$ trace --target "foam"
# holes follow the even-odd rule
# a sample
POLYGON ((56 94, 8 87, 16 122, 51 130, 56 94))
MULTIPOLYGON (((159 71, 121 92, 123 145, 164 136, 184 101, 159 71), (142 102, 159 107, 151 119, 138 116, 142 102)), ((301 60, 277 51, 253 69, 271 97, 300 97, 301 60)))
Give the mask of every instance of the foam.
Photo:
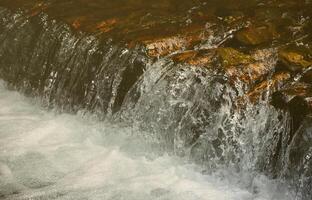
POLYGON ((287 199, 287 195, 279 190, 271 181, 260 175, 253 178, 252 187, 242 187, 237 183, 239 179, 232 177, 221 178, 216 175, 206 175, 201 172, 201 168, 182 159, 169 155, 154 148, 151 143, 143 140, 136 136, 135 130, 128 127, 120 127, 104 122, 99 122, 90 117, 85 117, 77 115, 59 114, 45 111, 32 100, 24 97, 16 92, 8 91, 1 82, 0 91, 0 197, 7 199, 51 199, 66 200, 70 199, 115 200, 120 199, 133 200, 166 199, 175 200, 252 200, 287 199), (256 187, 257 191, 250 189, 256 187))

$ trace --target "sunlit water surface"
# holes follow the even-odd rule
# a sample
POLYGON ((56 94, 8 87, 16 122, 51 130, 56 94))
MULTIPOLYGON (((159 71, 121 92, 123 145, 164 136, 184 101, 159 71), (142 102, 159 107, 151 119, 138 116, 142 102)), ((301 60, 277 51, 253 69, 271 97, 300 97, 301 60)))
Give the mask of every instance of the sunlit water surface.
POLYGON ((150 143, 143 139, 142 134, 136 132, 133 128, 121 127, 98 121, 89 117, 65 114, 55 114, 55 112, 48 112, 41 108, 34 100, 28 99, 16 92, 7 90, 1 81, 0 88, 0 199, 66 199, 81 200, 79 199, 102 200, 147 200, 151 199, 172 200, 255 200, 286 199, 286 193, 272 182, 261 176, 254 176, 251 181, 245 181, 238 177, 209 175, 202 173, 202 169, 182 159, 162 153, 150 143), (250 182, 248 187, 241 183, 250 182))

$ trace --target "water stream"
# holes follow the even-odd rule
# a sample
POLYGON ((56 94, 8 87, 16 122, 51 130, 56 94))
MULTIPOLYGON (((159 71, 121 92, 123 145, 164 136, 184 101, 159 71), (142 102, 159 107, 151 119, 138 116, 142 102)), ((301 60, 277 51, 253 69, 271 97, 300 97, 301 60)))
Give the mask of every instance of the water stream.
MULTIPOLYGON (((155 58, 148 53, 161 49, 162 42, 157 46, 128 42, 143 34, 155 32, 140 26, 131 34, 127 32, 128 28, 121 26, 119 31, 100 35, 84 23, 84 18, 75 18, 83 14, 97 10, 98 14, 83 16, 95 23, 107 14, 115 15, 114 11, 106 13, 97 9, 97 4, 91 4, 84 10, 80 6, 89 1, 50 1, 51 5, 60 6, 64 11, 38 12, 34 9, 26 10, 33 3, 25 3, 25 11, 6 8, 12 4, 6 0, 0 6, 0 199, 11 200, 48 200, 52 199, 65 200, 137 200, 141 199, 184 200, 311 200, 312 175, 311 119, 296 118, 289 110, 276 108, 270 104, 272 93, 284 86, 284 81, 272 87, 279 66, 277 46, 287 38, 267 47, 256 48, 248 52, 254 65, 237 64, 236 68, 227 67, 216 53, 217 47, 229 39, 223 46, 233 46, 243 52, 245 48, 238 48, 237 41, 232 40, 233 33, 245 26, 245 22, 239 22, 241 13, 236 13, 234 18, 217 17, 218 23, 206 24, 200 35, 210 35, 190 49, 182 49, 155 58), (178 56, 198 51, 197 56, 204 56, 204 65, 193 63, 189 60, 176 60, 178 56), (247 98, 253 92, 259 98, 256 103, 247 98), (238 20, 239 24, 225 25, 232 20, 238 20)), ((195 7, 186 12, 186 8, 180 9, 181 21, 169 20, 170 8, 162 18, 153 19, 152 15, 158 16, 158 7, 151 3, 151 16, 146 14, 147 22, 153 20, 172 29, 192 23, 191 18, 184 23, 197 9, 201 23, 201 7, 195 7)), ((216 14, 227 15, 226 2, 216 1, 216 14)), ((169 46, 179 41, 174 38, 167 41, 169 46)), ((125 12, 135 13, 131 7, 125 6, 125 12)), ((268 14, 260 9, 256 11, 260 16, 268 14)), ((174 3, 179 1, 170 1, 169 7, 176 7, 174 3)), ((117 9, 124 1, 116 1, 117 9)), ((128 27, 137 27, 134 20, 128 27)), ((250 7, 243 12, 249 13, 254 7, 250 7)), ((295 14, 287 17, 299 19, 295 14)), ((301 18, 302 23, 311 18, 301 18)), ((201 4, 209 10, 209 4, 201 4)), ((277 14, 272 7, 273 17, 277 14)), ((309 12, 306 7, 301 13, 309 12)), ((131 20, 139 19, 140 14, 131 20)), ((107 1, 94 0, 98 3, 107 1)), ((46 5, 39 3, 39 8, 46 5)), ((162 1, 157 1, 161 7, 162 1)))
POLYGON ((71 199, 76 200, 80 199, 131 200, 147 199, 180 200, 249 200, 294 199, 285 188, 259 174, 236 174, 229 171, 225 172, 206 173, 204 169, 184 159, 169 155, 156 146, 153 141, 144 140, 137 137, 139 133, 134 128, 100 122, 90 116, 83 115, 57 114, 52 111, 48 112, 42 109, 34 99, 26 98, 19 93, 7 90, 1 81, 0 92, 0 197, 7 200, 22 199, 71 199))

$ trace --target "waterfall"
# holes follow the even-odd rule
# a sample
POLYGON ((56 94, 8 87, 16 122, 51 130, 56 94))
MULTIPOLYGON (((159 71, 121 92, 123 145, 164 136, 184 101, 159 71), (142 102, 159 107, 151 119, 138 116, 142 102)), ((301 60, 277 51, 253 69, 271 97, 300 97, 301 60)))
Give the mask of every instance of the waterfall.
MULTIPOLYGON (((252 177, 261 174, 297 192, 298 199, 306 200, 311 198, 311 188, 312 148, 310 148, 312 139, 311 123, 308 118, 297 127, 291 112, 270 105, 270 95, 283 85, 277 85, 275 89, 268 86, 261 98, 255 105, 245 96, 256 83, 250 84, 251 80, 241 80, 220 69, 216 60, 204 68, 185 63, 174 62, 174 54, 155 59, 146 56, 146 49, 140 45, 130 48, 109 38, 100 38, 92 34, 72 30, 69 26, 42 13, 34 17, 27 17, 22 11, 14 12, 5 8, 0 8, 0 76, 7 84, 7 88, 17 90, 30 97, 39 99, 40 105, 49 110, 55 109, 60 113, 82 114, 96 116, 97 120, 107 121, 111 124, 120 124, 138 130, 137 136, 147 141, 156 142, 158 147, 171 155, 178 156, 204 168, 203 172, 207 176, 225 171, 241 176, 251 176, 244 183, 248 188, 252 187, 252 177)), ((261 56, 264 65, 272 68, 277 65, 276 49, 267 49, 268 56, 261 56)), ((166 160, 158 160, 155 165, 163 165, 166 160)), ((140 160, 143 167, 149 165, 148 161, 140 160)), ((111 153, 126 159, 119 151, 111 153)), ((262 80, 270 82, 273 74, 262 80)), ((209 53, 212 49, 203 49, 209 53)), ((201 48, 208 48, 206 44, 201 48)), ((167 193, 161 189, 160 193, 167 193)))

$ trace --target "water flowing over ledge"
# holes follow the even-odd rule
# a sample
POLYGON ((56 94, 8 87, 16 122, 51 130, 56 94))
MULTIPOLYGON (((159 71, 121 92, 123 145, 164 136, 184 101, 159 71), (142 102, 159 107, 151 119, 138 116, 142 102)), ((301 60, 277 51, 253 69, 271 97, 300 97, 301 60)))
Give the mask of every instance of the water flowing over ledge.
MULTIPOLYGON (((222 169, 240 174, 263 174, 282 183, 290 184, 292 189, 298 193, 296 199, 311 199, 311 128, 310 107, 311 87, 309 82, 310 64, 309 56, 289 48, 280 48, 285 41, 276 35, 270 26, 261 26, 255 29, 245 28, 246 24, 244 20, 229 25, 215 26, 206 24, 195 32, 183 29, 188 34, 174 35, 175 24, 168 35, 158 38, 136 39, 136 33, 142 31, 144 35, 153 31, 137 30, 135 25, 126 25, 125 31, 132 27, 134 31, 130 38, 114 33, 122 33, 123 27, 116 22, 117 29, 112 21, 105 21, 95 30, 89 29, 84 20, 73 21, 59 20, 49 8, 49 4, 39 4, 30 10, 27 6, 21 11, 1 7, 0 40, 0 77, 8 83, 9 88, 15 88, 27 95, 41 98, 41 104, 47 108, 57 108, 63 112, 75 113, 80 112, 93 114, 100 118, 137 128, 142 139, 157 141, 159 147, 170 153, 189 159, 203 167, 211 174, 222 169), (267 41, 267 36, 278 44, 267 47, 261 47, 262 43, 267 41), (248 51, 242 46, 236 49, 238 41, 244 45, 261 45, 248 51), (261 37, 247 42, 247 35, 255 32, 261 37), (264 27, 266 37, 261 36, 264 27), (236 38, 231 40, 234 33, 236 38), (118 42, 122 38, 126 41, 118 42)), ((298 33, 293 40, 309 44, 310 38, 304 34, 298 33)), ((3 165, 4 170, 8 167, 3 165)))
POLYGON ((269 180, 259 174, 252 178, 246 174, 244 178, 235 177, 228 172, 229 178, 221 178, 217 176, 201 173, 204 169, 179 158, 168 155, 158 148, 158 144, 140 137, 140 133, 130 127, 123 127, 99 121, 91 117, 65 114, 57 114, 42 110, 37 103, 26 98, 15 92, 9 91, 1 84, 0 91, 0 121, 1 125, 0 134, 0 191, 1 197, 8 200, 19 199, 133 199, 160 199, 211 200, 218 199, 222 200, 277 199, 292 199, 289 192, 281 190, 287 188, 278 187, 275 182, 269 180), (244 188, 251 183, 249 190, 244 188))

